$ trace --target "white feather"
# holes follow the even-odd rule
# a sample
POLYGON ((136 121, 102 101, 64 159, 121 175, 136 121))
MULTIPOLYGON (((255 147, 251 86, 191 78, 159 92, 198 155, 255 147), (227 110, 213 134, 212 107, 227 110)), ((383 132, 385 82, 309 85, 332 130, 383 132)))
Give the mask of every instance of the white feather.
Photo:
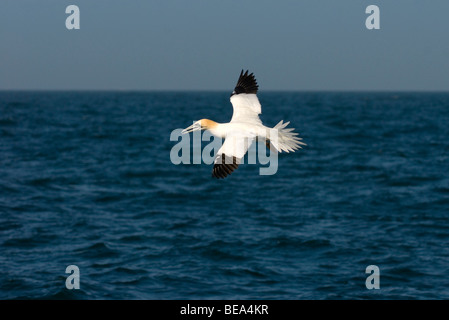
POLYGON ((229 134, 226 138, 222 146, 218 151, 216 156, 215 163, 217 163, 217 159, 219 159, 223 153, 224 154, 231 157, 233 156, 240 160, 243 158, 246 153, 253 142, 255 137, 251 135, 247 135, 236 133, 238 134, 229 134))
POLYGON ((234 110, 231 122, 244 122, 257 124, 261 124, 261 121, 258 115, 261 114, 261 105, 258 99, 256 94, 250 94, 242 93, 231 96, 230 100, 233 106, 233 110, 234 110))

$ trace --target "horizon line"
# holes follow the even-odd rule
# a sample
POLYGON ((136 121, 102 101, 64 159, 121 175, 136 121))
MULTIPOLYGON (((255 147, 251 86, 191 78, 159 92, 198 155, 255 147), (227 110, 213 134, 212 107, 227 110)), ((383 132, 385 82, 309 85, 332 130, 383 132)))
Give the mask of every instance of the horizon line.
MULTIPOLYGON (((151 93, 163 92, 170 93, 199 93, 203 92, 214 93, 221 93, 230 91, 231 90, 207 89, 130 89, 0 89, 0 92, 108 92, 151 93)), ((269 93, 308 93, 312 92, 319 93, 449 93, 449 89, 445 90, 413 89, 290 89, 270 89, 258 92, 258 94, 269 93)))

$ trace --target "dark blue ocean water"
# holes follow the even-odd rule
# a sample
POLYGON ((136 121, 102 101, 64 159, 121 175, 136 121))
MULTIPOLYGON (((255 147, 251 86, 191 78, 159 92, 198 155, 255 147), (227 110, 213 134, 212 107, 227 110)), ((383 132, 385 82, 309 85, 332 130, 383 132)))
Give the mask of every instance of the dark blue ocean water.
POLYGON ((309 145, 295 154, 280 154, 278 173, 272 176, 259 176, 259 165, 242 165, 225 181, 211 178, 212 165, 172 165, 169 152, 176 142, 170 141, 171 130, 186 127, 202 117, 226 123, 233 114, 228 92, 207 93, 57 92, 0 92, 0 299, 380 299, 449 299, 449 93, 260 93, 264 124, 274 126, 280 119, 289 120, 309 145), (377 265, 380 269, 380 290, 368 290, 365 286, 367 265, 377 265), (79 291, 65 288, 67 265, 78 265, 81 274, 79 291))

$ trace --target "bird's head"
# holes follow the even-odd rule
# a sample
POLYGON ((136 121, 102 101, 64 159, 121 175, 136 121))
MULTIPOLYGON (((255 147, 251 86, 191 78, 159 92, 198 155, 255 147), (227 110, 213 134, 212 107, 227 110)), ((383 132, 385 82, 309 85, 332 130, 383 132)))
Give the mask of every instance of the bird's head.
POLYGON ((217 123, 211 120, 207 119, 202 119, 200 120, 195 122, 190 126, 183 130, 182 133, 187 133, 200 130, 205 130, 214 129, 212 128, 216 127, 217 123))

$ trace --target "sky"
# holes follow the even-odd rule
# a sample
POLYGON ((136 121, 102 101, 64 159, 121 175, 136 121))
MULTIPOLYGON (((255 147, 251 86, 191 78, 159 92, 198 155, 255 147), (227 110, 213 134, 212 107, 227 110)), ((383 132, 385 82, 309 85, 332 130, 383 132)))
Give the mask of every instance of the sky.
POLYGON ((0 0, 0 90, 232 90, 242 68, 255 73, 261 90, 390 91, 449 91, 449 0, 340 0, 281 0, 277 1, 257 0, 168 0, 164 1, 142 0, 0 0), (68 30, 65 23, 68 16, 65 12, 68 5, 77 5, 80 10, 80 30, 68 30), (380 10, 380 30, 367 30, 365 22, 369 15, 365 11, 369 5, 377 5, 380 10))

